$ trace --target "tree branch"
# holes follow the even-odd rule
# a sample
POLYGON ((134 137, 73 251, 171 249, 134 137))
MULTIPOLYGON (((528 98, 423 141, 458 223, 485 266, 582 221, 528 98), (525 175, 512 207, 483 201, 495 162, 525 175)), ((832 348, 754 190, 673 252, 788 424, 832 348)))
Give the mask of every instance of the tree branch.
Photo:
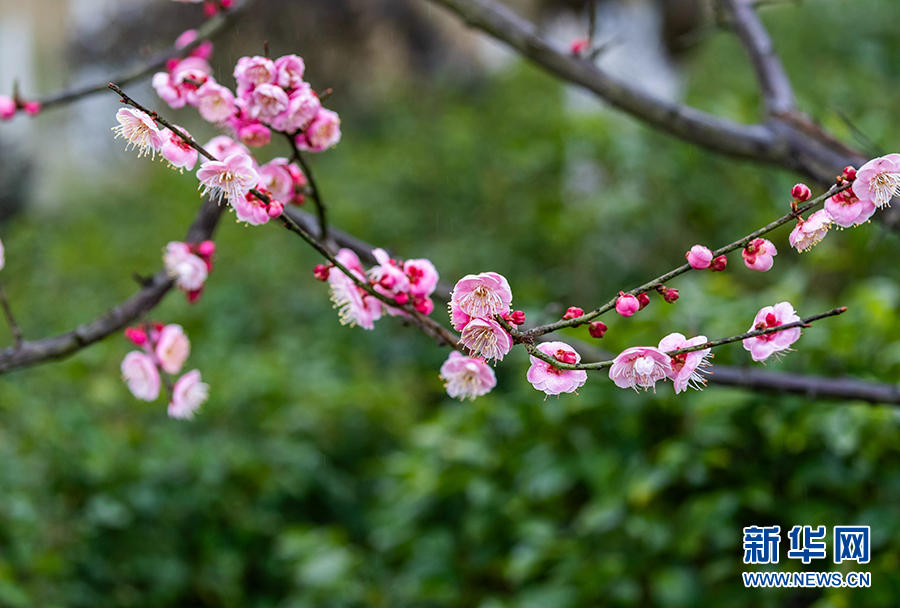
POLYGON ((773 42, 750 2, 746 0, 721 0, 724 7, 731 20, 734 30, 748 53, 760 86, 768 115, 774 115, 796 111, 796 101, 791 83, 775 50, 773 42))
MULTIPOLYGON (((122 329, 156 306, 174 285, 172 279, 163 271, 158 271, 144 287, 127 300, 91 322, 80 325, 71 331, 58 336, 32 341, 23 341, 18 346, 0 350, 0 374, 17 369, 33 366, 49 360, 61 359, 122 329)), ((224 207, 220 207, 215 201, 207 200, 201 207, 196 218, 187 233, 186 242, 199 242, 211 238, 224 207)))
POLYGON ((37 99, 44 110, 69 103, 90 95, 107 91, 109 81, 116 82, 122 86, 142 79, 164 69, 168 61, 174 58, 182 58, 186 56, 203 42, 212 38, 231 27, 238 19, 257 0, 247 0, 223 11, 207 21, 199 28, 197 38, 183 48, 179 49, 172 47, 155 55, 147 61, 123 71, 101 83, 75 86, 37 99))

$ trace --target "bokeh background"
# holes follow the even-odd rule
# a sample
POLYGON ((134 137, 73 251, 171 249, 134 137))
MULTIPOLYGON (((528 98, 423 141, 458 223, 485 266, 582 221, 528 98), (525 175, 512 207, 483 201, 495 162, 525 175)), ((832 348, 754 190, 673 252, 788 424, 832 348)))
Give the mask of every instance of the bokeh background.
MULTIPOLYGON (((669 385, 647 395, 620 390, 598 374, 575 396, 545 399, 524 381, 528 360, 519 349, 497 367, 498 388, 473 403, 452 402, 443 391, 437 370, 447 353, 394 319, 381 320, 372 333, 340 326, 324 286, 311 277, 316 254, 277 226, 247 229, 226 218, 217 233, 218 261, 204 297, 193 307, 173 293, 151 317, 184 325, 194 345, 189 362, 211 386, 211 399, 192 423, 169 420, 163 403, 138 403, 120 381, 119 363, 130 345, 118 335, 62 361, 0 378, 0 606, 444 607, 723 606, 894 606, 900 591, 900 419, 897 408, 712 387, 675 398, 669 385), (777 525, 853 525, 872 526, 872 563, 835 566, 829 559, 806 566, 785 556, 770 570, 870 571, 871 589, 744 589, 742 559, 742 526, 777 525)), ((335 225, 403 257, 429 257, 449 283, 468 273, 492 270, 505 274, 530 322, 553 320, 570 304, 588 308, 675 265, 694 242, 719 247, 785 211, 795 174, 725 159, 657 133, 560 83, 458 25, 443 9, 423 1, 260 2, 239 26, 216 41, 216 77, 227 84, 236 58, 262 50, 303 55, 313 87, 336 89, 328 104, 343 116, 343 142, 312 161, 335 225)), ((117 102, 111 93, 0 127, 0 234, 8 253, 3 282, 28 338, 57 334, 98 314, 136 289, 131 274, 156 271, 165 242, 180 239, 200 202, 194 178, 126 152, 111 134, 117 102)), ((780 251, 773 271, 753 274, 733 255, 728 273, 695 273, 673 282, 682 298, 670 307, 657 298, 634 319, 611 318, 601 346, 612 351, 655 342, 671 331, 720 337, 746 330, 759 307, 788 299, 804 315, 846 304, 851 311, 805 331, 795 353, 768 368, 895 383, 900 372, 898 235, 874 223, 831 235, 809 254, 789 250, 786 227, 772 237, 780 251)), ((850 144, 873 154, 897 150, 900 121, 900 4, 889 0, 809 0, 768 6, 762 11, 806 111, 850 144)), ((199 7, 168 2, 3 1, 0 5, 0 89, 8 93, 16 77, 27 94, 98 78, 170 44, 178 33, 203 21, 199 7)), ((600 33, 610 48, 601 60, 663 94, 746 122, 758 119, 759 97, 742 49, 703 3, 601 2, 600 33)), ((515 6, 565 41, 586 30, 584 6, 549 2, 515 6)), ((128 90, 204 140, 216 134, 189 111, 170 111, 143 85, 128 90)), ((750 366, 749 354, 737 344, 717 350, 714 362, 750 366)), ((259 154, 262 160, 288 152, 275 143, 259 154)), ((570 336, 589 340, 584 327, 570 336)))

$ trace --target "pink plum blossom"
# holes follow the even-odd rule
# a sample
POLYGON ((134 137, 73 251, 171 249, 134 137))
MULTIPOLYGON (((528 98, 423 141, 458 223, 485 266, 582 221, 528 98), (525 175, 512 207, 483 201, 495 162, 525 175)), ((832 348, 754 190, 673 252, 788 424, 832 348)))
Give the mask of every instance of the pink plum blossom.
POLYGON ((203 194, 210 193, 220 201, 224 197, 233 204, 242 200, 249 190, 258 184, 259 178, 250 156, 242 153, 233 153, 222 161, 204 161, 197 172, 197 176, 203 188, 203 194))
POLYGON ((314 152, 321 152, 337 144, 341 139, 340 118, 335 112, 321 108, 316 116, 301 134, 297 135, 296 142, 299 149, 314 152))
POLYGON ((861 201, 873 203, 877 207, 889 206, 892 197, 900 194, 900 154, 895 153, 871 160, 863 165, 856 173, 856 179, 853 183, 852 189, 857 198, 861 201))
POLYGON ((233 140, 232 138, 222 135, 213 138, 203 146, 216 160, 223 161, 227 157, 233 154, 242 153, 250 156, 250 151, 246 146, 233 140))
POLYGON ((246 109, 247 113, 251 118, 269 122, 276 116, 285 111, 288 107, 289 98, 282 88, 272 84, 261 84, 254 89, 250 97, 250 102, 246 109))
POLYGON ((258 123, 247 123, 240 126, 236 131, 236 135, 241 142, 251 147, 262 147, 268 144, 271 139, 271 132, 265 125, 258 123))
POLYGON ((800 252, 808 250, 822 240, 825 236, 833 220, 832 216, 824 209, 816 212, 811 215, 808 220, 798 219, 798 223, 789 236, 789 244, 800 252))
MULTIPOLYGON (((531 365, 527 373, 527 380, 533 385, 536 390, 542 391, 549 395, 558 395, 564 393, 574 393, 587 381, 587 373, 583 370, 566 370, 560 369, 532 355, 530 359, 531 365)), ((571 346, 559 341, 539 344, 537 350, 563 363, 576 364, 580 362, 580 356, 571 346)))
POLYGON ((742 252, 742 257, 747 268, 763 272, 770 270, 774 263, 773 257, 778 254, 775 247, 769 240, 758 238, 750 242, 742 252))
POLYGON ((251 91, 257 86, 275 82, 276 76, 276 70, 274 62, 267 58, 259 56, 252 57, 241 57, 238 61, 235 68, 234 75, 238 85, 238 94, 242 96, 251 91))
POLYGON ((432 263, 426 259, 411 259, 405 261, 403 268, 409 279, 409 290, 410 294, 416 297, 424 298, 429 296, 435 291, 439 278, 438 272, 432 263))
POLYGON ((176 374, 180 372, 184 363, 190 354, 190 343, 181 326, 176 324, 170 324, 162 327, 156 342, 155 354, 163 370, 170 374, 176 374))
POLYGON ((199 370, 192 370, 178 379, 174 385, 172 393, 172 400, 168 407, 168 416, 175 419, 192 419, 197 410, 208 398, 209 386, 201 381, 201 375, 199 370))
POLYGON ((481 356, 487 359, 501 360, 512 349, 513 340, 503 327, 491 317, 473 318, 462 330, 460 341, 470 352, 472 356, 481 356))
POLYGON ((377 248, 371 251, 378 264, 369 270, 369 274, 371 281, 379 292, 385 295, 395 295, 401 293, 408 292, 410 286, 409 279, 402 267, 395 262, 384 249, 377 248))
POLYGON ((167 274, 174 279, 179 289, 188 292, 200 290, 204 285, 208 277, 208 265, 203 259, 193 253, 189 245, 181 242, 169 242, 166 248, 163 259, 167 274))
POLYGON ((854 193, 852 189, 848 189, 838 193, 828 199, 825 204, 825 209, 833 219, 835 224, 844 228, 856 225, 860 225, 868 221, 875 212, 877 208, 873 202, 867 201, 861 201, 854 193))
POLYGON ((450 308, 451 323, 456 331, 462 331, 467 324, 474 318, 464 312, 460 308, 456 307, 451 303, 450 308))
POLYGON ((198 111, 203 118, 209 122, 218 124, 224 122, 229 118, 234 115, 237 110, 233 93, 226 87, 220 85, 211 80, 209 80, 198 89, 196 95, 198 111))
POLYGON ((0 95, 0 120, 9 120, 15 116, 17 109, 16 102, 11 98, 4 95, 0 95))
MULTIPOLYGON (((193 49, 189 55, 207 60, 211 57, 213 49, 213 44, 207 40, 202 42, 193 49)), ((184 32, 175 40, 175 47, 179 49, 184 48, 195 41, 198 35, 197 30, 190 29, 184 32)))
POLYGON ((444 380, 447 393, 450 397, 462 400, 468 399, 472 400, 489 392, 496 386, 496 378, 493 370, 483 359, 475 357, 467 357, 456 351, 452 351, 447 359, 440 368, 440 377, 444 380))
MULTIPOLYGON (((790 329, 745 339, 743 343, 745 349, 750 351, 753 361, 764 361, 770 357, 787 351, 791 345, 801 337, 801 330, 798 326, 790 329)), ((782 302, 775 305, 762 308, 757 314, 749 331, 776 327, 801 320, 794 310, 793 306, 788 302, 782 302)))
POLYGON ((303 59, 295 55, 287 55, 279 58, 274 61, 274 66, 276 73, 276 81, 279 86, 285 89, 294 89, 300 87, 303 83, 303 77, 305 70, 305 65, 303 59))
POLYGON ((475 275, 467 275, 458 281, 451 294, 451 312, 455 307, 471 317, 486 317, 498 314, 505 314, 509 312, 512 299, 511 288, 506 278, 496 272, 485 272, 475 275))
POLYGON ((258 198, 253 193, 248 193, 233 202, 232 206, 235 211, 236 217, 239 222, 245 222, 250 225, 256 226, 265 224, 270 220, 269 209, 270 205, 258 198))
MULTIPOLYGON (((380 318, 382 310, 381 302, 359 288, 353 280, 337 267, 330 269, 327 280, 331 289, 331 298, 339 312, 340 324, 353 326, 357 325, 366 330, 373 330, 374 322, 380 318)), ((357 255, 351 250, 344 248, 336 254, 335 259, 351 272, 358 280, 365 281, 364 269, 357 255)))
POLYGON ((159 372, 153 358, 148 354, 138 351, 132 351, 126 355, 121 364, 122 376, 132 394, 138 399, 151 402, 159 397, 161 382, 159 372))
POLYGON ((142 111, 131 108, 120 108, 116 115, 119 126, 113 128, 117 138, 121 136, 128 142, 126 148, 133 147, 139 150, 138 157, 148 154, 153 158, 163 142, 163 138, 157 125, 149 115, 142 111))
POLYGON ((28 117, 33 117, 39 115, 43 107, 41 103, 37 101, 27 101, 22 104, 22 109, 28 117))
POLYGON ((321 109, 321 103, 318 97, 307 83, 302 83, 300 87, 293 91, 290 95, 287 107, 270 121, 272 125, 277 130, 289 133, 293 133, 306 127, 318 114, 321 109))
POLYGON ((621 292, 616 301, 615 309, 618 314, 627 317, 634 315, 641 308, 639 299, 632 295, 621 292))
POLYGON ((692 247, 685 255, 686 258, 691 267, 695 269, 704 269, 709 267, 713 259, 713 253, 707 248, 699 244, 692 247))
POLYGON ((672 371, 671 358, 660 349, 652 347, 633 347, 625 350, 616 357, 608 375, 613 382, 621 388, 651 388, 655 389, 655 383, 666 378, 672 371))
POLYGON ((170 73, 164 72, 157 72, 152 78, 151 83, 158 96, 172 108, 177 109, 184 107, 187 102, 185 92, 174 81, 170 73))
MULTIPOLYGON (((161 131, 162 143, 160 149, 161 154, 173 167, 181 169, 193 170, 199 156, 198 151, 173 131, 167 128, 161 131)), ((187 131, 176 125, 179 130, 189 137, 191 136, 187 131)))
MULTIPOLYGON (((667 377, 673 381, 676 394, 686 390, 689 386, 697 390, 702 390, 706 383, 706 379, 700 373, 703 368, 708 366, 707 358, 710 354, 711 348, 677 355, 671 358, 671 371, 667 372, 667 377)), ((704 344, 708 339, 704 336, 699 336, 689 339, 679 333, 672 333, 661 340, 658 347, 661 351, 668 352, 704 344)))
POLYGON ((291 173, 287 168, 288 162, 286 158, 275 158, 268 163, 261 165, 257 171, 261 182, 272 196, 277 200, 288 201, 294 196, 294 185, 291 173))

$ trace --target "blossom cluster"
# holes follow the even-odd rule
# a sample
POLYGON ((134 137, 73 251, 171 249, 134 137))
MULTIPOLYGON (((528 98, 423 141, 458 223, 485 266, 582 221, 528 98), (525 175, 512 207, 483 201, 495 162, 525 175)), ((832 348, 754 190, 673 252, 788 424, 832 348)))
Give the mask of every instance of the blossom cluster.
POLYGON ((174 241, 167 244, 163 257, 164 264, 167 274, 174 280, 177 287, 186 294, 189 303, 195 303, 202 294, 205 283, 213 268, 212 259, 216 250, 215 242, 205 241, 197 245, 174 241))
POLYGON ((439 276, 433 264, 428 259, 411 259, 402 261, 391 258, 387 252, 379 248, 372 251, 377 264, 366 271, 358 257, 352 250, 344 248, 335 255, 337 262, 349 271, 352 277, 333 265, 317 265, 314 270, 314 276, 320 280, 329 282, 331 298, 339 312, 341 324, 360 327, 372 331, 375 322, 385 313, 392 316, 405 316, 409 314, 400 307, 410 304, 420 313, 428 315, 435 309, 431 297, 437 286, 439 276), (360 286, 357 281, 396 303, 398 307, 387 305, 368 290, 360 286))
MULTIPOLYGON (((122 377, 132 394, 138 399, 150 402, 157 400, 161 391, 163 374, 179 375, 190 353, 190 343, 181 325, 152 323, 127 328, 124 336, 141 349, 129 352, 121 363, 122 377)), ((191 419, 197 410, 208 398, 208 385, 202 382, 200 371, 195 369, 184 374, 171 385, 165 383, 169 396, 168 416, 181 419, 191 419)))
MULTIPOLYGON (((235 139, 248 146, 259 147, 270 143, 272 129, 292 135, 299 150, 322 152, 340 141, 340 117, 322 106, 319 96, 303 78, 305 70, 304 60, 296 55, 286 55, 274 60, 263 56, 243 57, 238 60, 233 74, 237 85, 234 92, 216 81, 208 60, 213 48, 205 43, 195 48, 186 59, 170 61, 166 71, 155 74, 152 83, 159 96, 173 108, 180 108, 188 105, 196 107, 201 116, 209 122, 228 128, 235 139)), ((188 31, 180 37, 177 45, 184 47, 196 38, 196 32, 188 31)))

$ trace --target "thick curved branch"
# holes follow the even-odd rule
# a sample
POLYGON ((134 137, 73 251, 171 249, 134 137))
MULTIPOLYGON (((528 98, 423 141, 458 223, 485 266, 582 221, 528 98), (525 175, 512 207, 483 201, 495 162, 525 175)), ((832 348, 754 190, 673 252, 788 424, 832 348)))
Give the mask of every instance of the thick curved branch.
POLYGON ((762 91, 767 113, 771 115, 791 112, 796 109, 796 101, 791 83, 775 50, 773 42, 749 0, 722 0, 722 4, 730 17, 733 28, 748 53, 762 91))
POLYGON ((180 49, 173 47, 157 54, 147 61, 124 71, 99 83, 76 86, 37 99, 44 110, 69 103, 90 95, 107 91, 109 82, 115 82, 122 86, 142 79, 164 69, 168 61, 174 58, 183 58, 203 42, 216 36, 235 24, 240 17, 256 0, 246 0, 232 8, 221 12, 198 28, 198 36, 194 41, 180 49))
MULTIPOLYGON (((61 359, 121 330, 154 308, 163 298, 173 286, 173 282, 164 271, 158 271, 140 290, 127 300, 91 322, 80 325, 73 330, 58 336, 31 341, 24 341, 15 346, 0 350, 0 374, 17 369, 33 366, 51 360, 61 359)), ((186 242, 199 242, 211 238, 223 210, 215 201, 207 200, 201 207, 197 216, 187 233, 186 242)))
POLYGON ((447 7, 467 23, 502 41, 550 73, 564 80, 587 88, 606 101, 638 119, 664 132, 723 154, 763 162, 802 173, 822 185, 830 184, 846 165, 858 166, 867 160, 864 156, 845 146, 814 123, 798 113, 788 112, 767 124, 746 125, 687 106, 657 98, 629 83, 611 77, 589 61, 573 56, 544 38, 534 24, 520 17, 497 0, 429 0, 447 7))
POLYGON ((494 0, 431 0, 452 10, 471 26, 479 29, 508 44, 520 53, 558 77, 591 90, 606 101, 637 118, 665 132, 729 155, 758 159, 774 160, 779 155, 779 143, 772 131, 761 125, 746 125, 684 105, 659 98, 627 82, 611 77, 589 61, 572 55, 543 37, 534 24, 520 17, 503 4, 494 0))

